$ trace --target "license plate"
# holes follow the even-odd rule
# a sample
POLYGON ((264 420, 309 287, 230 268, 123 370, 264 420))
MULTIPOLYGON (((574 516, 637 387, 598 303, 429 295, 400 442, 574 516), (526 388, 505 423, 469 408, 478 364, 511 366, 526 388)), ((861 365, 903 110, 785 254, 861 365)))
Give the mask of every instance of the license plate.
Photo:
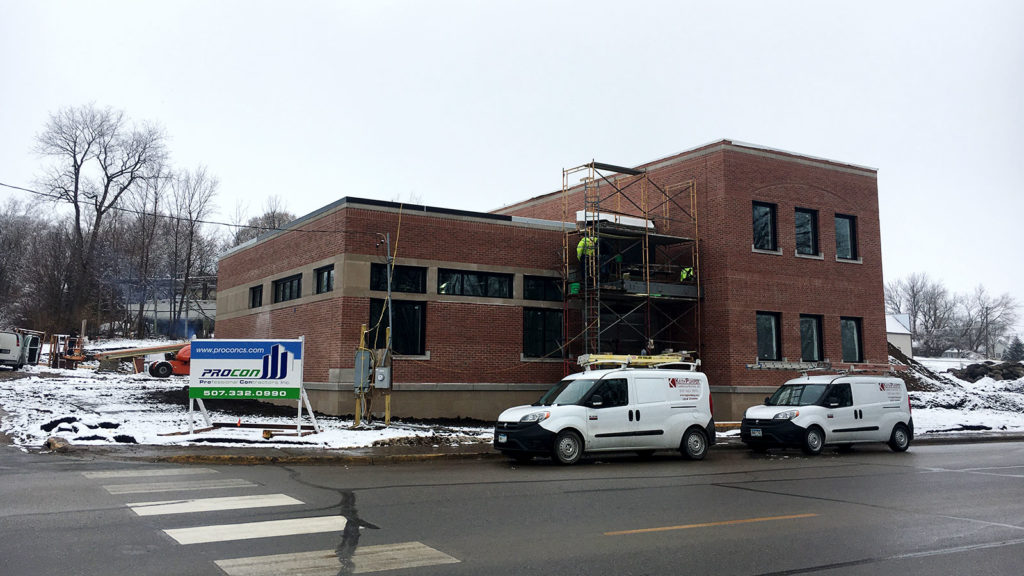
POLYGON ((507 442, 507 434, 501 433, 502 434, 498 434, 497 440, 499 443, 503 443, 507 442))
POLYGON ((750 433, 752 437, 762 437, 762 430, 760 429, 752 429, 751 428, 750 433))

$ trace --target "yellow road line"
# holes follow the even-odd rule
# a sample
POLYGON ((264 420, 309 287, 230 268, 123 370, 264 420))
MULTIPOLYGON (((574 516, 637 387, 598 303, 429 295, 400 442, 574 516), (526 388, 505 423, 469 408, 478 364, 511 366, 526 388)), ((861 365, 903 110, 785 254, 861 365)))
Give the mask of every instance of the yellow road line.
POLYGON ((794 519, 808 518, 817 516, 817 514, 811 513, 802 514, 744 519, 703 523, 696 524, 651 528, 610 532, 603 533, 607 536, 613 536, 657 532, 721 526, 794 519))

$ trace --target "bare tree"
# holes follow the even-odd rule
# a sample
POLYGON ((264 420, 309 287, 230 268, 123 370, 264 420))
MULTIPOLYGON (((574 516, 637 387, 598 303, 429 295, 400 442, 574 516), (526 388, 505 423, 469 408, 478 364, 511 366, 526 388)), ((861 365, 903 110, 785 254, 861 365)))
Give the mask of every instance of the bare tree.
POLYGON ((272 196, 267 198, 262 215, 250 218, 243 224, 241 214, 242 210, 241 206, 236 206, 235 222, 237 227, 232 240, 232 246, 237 246, 256 237, 265 232, 281 228, 296 218, 294 215, 286 210, 282 199, 276 196, 272 196))
POLYGON ((154 126, 130 126, 123 112, 88 106, 64 108, 51 116, 44 130, 37 138, 36 152, 53 160, 41 184, 62 202, 72 207, 72 261, 70 297, 58 318, 63 326, 73 325, 82 314, 84 303, 91 301, 91 293, 94 287, 95 258, 104 218, 121 203, 124 196, 133 193, 156 174, 166 155, 163 132, 154 126))
POLYGON ((212 202, 218 185, 217 179, 209 175, 205 167, 200 167, 193 171, 184 170, 175 175, 171 184, 173 204, 175 251, 175 269, 181 276, 181 290, 177 297, 174 315, 174 326, 179 325, 189 290, 190 283, 197 270, 200 257, 204 253, 200 246, 205 240, 202 235, 202 222, 213 208, 212 202))

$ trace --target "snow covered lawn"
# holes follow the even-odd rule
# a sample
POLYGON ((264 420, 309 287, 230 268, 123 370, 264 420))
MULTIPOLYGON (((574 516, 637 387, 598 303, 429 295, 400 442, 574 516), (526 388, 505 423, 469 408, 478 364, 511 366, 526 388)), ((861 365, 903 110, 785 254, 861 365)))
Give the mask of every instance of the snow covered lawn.
MULTIPOLYGON (((96 371, 91 369, 58 370, 36 365, 13 373, 7 370, 0 374, 0 407, 7 415, 0 414, 0 431, 10 437, 15 444, 25 446, 41 445, 52 435, 62 436, 74 444, 101 445, 132 443, 151 445, 217 445, 304 446, 334 449, 372 446, 376 443, 440 443, 451 444, 492 442, 492 428, 417 425, 393 421, 389 428, 373 426, 353 430, 351 420, 322 416, 318 418, 322 433, 301 437, 277 436, 267 441, 262 436, 263 428, 230 427, 189 435, 188 409, 182 388, 188 384, 187 377, 156 379, 144 374, 126 374, 96 371), (186 432, 178 435, 165 435, 174 432, 186 432)), ((254 414, 255 402, 207 401, 212 422, 295 424, 296 409, 264 405, 265 414, 254 414)), ((201 428, 205 425, 197 408, 194 414, 195 428, 201 428)), ((303 427, 311 426, 310 418, 303 416, 303 427)))

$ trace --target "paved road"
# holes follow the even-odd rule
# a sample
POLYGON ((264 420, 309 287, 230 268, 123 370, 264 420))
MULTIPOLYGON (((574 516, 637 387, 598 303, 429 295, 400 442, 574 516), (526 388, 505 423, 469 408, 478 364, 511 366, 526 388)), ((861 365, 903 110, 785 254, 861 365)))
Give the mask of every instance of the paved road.
POLYGON ((795 451, 758 456, 736 450, 712 452, 704 462, 687 462, 675 457, 594 459, 571 469, 540 462, 528 465, 492 460, 369 466, 195 466, 131 463, 85 457, 24 454, 9 446, 0 447, 0 574, 50 574, 217 575, 293 574, 303 564, 308 574, 383 573, 396 575, 565 574, 863 575, 1020 574, 1024 548, 1024 443, 913 446, 907 454, 895 454, 882 447, 808 458, 795 451))

